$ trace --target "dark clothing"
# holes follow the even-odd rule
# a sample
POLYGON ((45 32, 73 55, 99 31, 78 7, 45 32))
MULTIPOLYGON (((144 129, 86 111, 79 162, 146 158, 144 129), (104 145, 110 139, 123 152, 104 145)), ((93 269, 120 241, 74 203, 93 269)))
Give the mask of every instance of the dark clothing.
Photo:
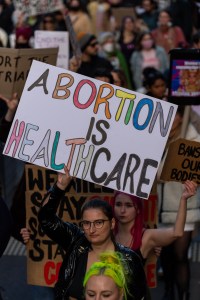
POLYGON ((0 258, 3 254, 4 250, 5 250, 11 235, 12 223, 12 219, 9 210, 7 206, 1 197, 0 195, 0 258))
MULTIPOLYGON (((76 275, 78 261, 88 254, 88 252, 92 250, 90 242, 86 238, 82 230, 77 226, 67 222, 63 222, 56 214, 56 213, 60 200, 64 194, 64 191, 60 190, 55 184, 51 191, 48 203, 43 206, 39 211, 38 218, 43 230, 50 238, 61 246, 67 253, 60 269, 58 282, 56 283, 55 290, 55 300, 66 300, 69 296, 68 292, 76 275)), ((137 253, 125 247, 115 243, 115 249, 122 253, 127 263, 127 267, 126 269, 127 275, 130 280, 128 286, 131 296, 128 295, 127 300, 137 300, 146 299, 146 293, 147 287, 145 275, 141 259, 140 258, 137 253)), ((82 292, 78 299, 81 300, 83 293, 83 286, 82 288, 82 292)))
POLYGON ((77 71, 77 73, 94 78, 96 70, 97 69, 99 68, 108 69, 110 72, 113 68, 111 64, 108 60, 98 56, 94 56, 90 62, 82 62, 81 66, 80 67, 77 71))
POLYGON ((140 15, 140 17, 141 17, 148 27, 150 31, 156 28, 157 27, 158 17, 158 12, 156 11, 152 11, 154 12, 145 12, 140 15))
POLYGON ((4 143, 5 143, 9 133, 12 123, 13 122, 9 122, 4 119, 3 117, 1 120, 0 118, 0 141, 4 143))

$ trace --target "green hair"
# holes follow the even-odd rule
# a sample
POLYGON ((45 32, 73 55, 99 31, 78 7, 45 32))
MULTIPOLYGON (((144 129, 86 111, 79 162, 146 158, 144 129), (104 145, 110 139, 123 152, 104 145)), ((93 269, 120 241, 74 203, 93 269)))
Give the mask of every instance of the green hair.
POLYGON ((124 266, 123 267, 124 260, 122 254, 118 252, 105 252, 100 255, 100 261, 93 263, 90 268, 85 275, 83 283, 84 289, 90 277, 94 276, 103 275, 111 277, 119 289, 123 291, 124 297, 124 299, 127 299, 128 290, 127 285, 127 280, 125 275, 124 266))

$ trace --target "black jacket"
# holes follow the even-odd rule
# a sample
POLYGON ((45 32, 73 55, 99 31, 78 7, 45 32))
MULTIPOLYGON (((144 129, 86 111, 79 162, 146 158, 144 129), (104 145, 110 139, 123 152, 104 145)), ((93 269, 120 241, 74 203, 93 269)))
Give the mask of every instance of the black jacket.
MULTIPOLYGON (((77 259, 83 254, 90 251, 91 247, 90 242, 86 238, 82 230, 76 225, 67 222, 63 222, 56 214, 57 209, 64 192, 54 185, 50 193, 50 197, 48 203, 41 208, 38 215, 38 218, 43 230, 50 238, 61 246, 67 253, 60 269, 58 282, 56 283, 55 288, 56 300, 61 300, 68 299, 67 291, 72 282, 77 264, 77 259)), ((145 275, 142 262, 137 253, 119 244, 115 244, 115 249, 123 254, 127 263, 128 268, 126 271, 130 280, 129 289, 132 296, 128 296, 127 300, 139 300, 146 299, 146 292, 147 288, 145 275)))

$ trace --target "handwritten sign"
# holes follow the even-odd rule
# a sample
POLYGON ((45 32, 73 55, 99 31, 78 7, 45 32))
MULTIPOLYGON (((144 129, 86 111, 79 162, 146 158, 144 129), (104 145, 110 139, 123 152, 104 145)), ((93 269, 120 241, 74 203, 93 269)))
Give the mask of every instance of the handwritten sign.
MULTIPOLYGON (((42 231, 37 218, 38 212, 41 205, 41 202, 45 194, 52 184, 56 181, 57 173, 53 171, 43 168, 30 165, 27 165, 25 170, 26 174, 26 214, 27 222, 26 227, 30 229, 30 239, 27 248, 27 282, 34 285, 49 286, 53 287, 58 279, 58 275, 65 253, 61 247, 46 236, 42 231)), ((71 182, 67 190, 65 195, 61 201, 57 212, 60 218, 78 225, 81 219, 81 209, 86 200, 92 197, 97 196, 108 201, 111 201, 113 194, 113 190, 88 182, 77 179, 71 182)))
POLYGON ((22 12, 27 16, 37 15, 41 14, 45 14, 51 12, 53 12, 57 10, 61 10, 63 9, 63 5, 62 0, 13 0, 14 5, 16 10, 22 12))
POLYGON ((97 80, 39 62, 34 60, 31 68, 4 150, 4 154, 18 159, 54 170, 63 172, 65 164, 73 176, 114 189, 123 191, 144 198, 148 198, 175 114, 177 106, 173 104, 147 96, 97 80))
POLYGON ((69 36, 68 32, 62 31, 52 31, 40 30, 36 30, 34 33, 35 38, 34 41, 34 48, 58 48, 58 54, 56 66, 66 69, 68 69, 69 59, 69 36))
POLYGON ((187 180, 191 180, 197 182, 197 184, 200 184, 200 143, 194 141, 183 139, 179 139, 170 145, 164 165, 162 171, 161 176, 161 180, 168 181, 174 181, 183 182, 187 180))
MULTIPOLYGON (((25 166, 26 182, 26 217, 27 221, 26 226, 31 232, 30 240, 27 246, 27 280, 28 284, 47 286, 54 286, 57 281, 59 270, 63 260, 65 253, 62 248, 47 237, 42 231, 37 218, 38 212, 43 198, 47 191, 56 181, 57 177, 57 173, 51 170, 29 164, 25 166)), ((60 218, 66 221, 79 225, 81 218, 81 209, 86 200, 95 197, 102 198, 110 203, 114 195, 114 191, 99 185, 76 178, 69 185, 65 195, 61 201, 57 212, 60 218)), ((144 201, 144 219, 145 225, 149 228, 156 228, 157 224, 157 199, 155 195, 150 195, 149 201, 144 201)), ((152 288, 156 286, 156 263, 155 256, 150 256, 145 265, 145 269, 148 285, 152 288)))
POLYGON ((55 48, 41 49, 18 49, 4 48, 0 48, 0 94, 1 94, 8 98, 11 98, 14 92, 17 92, 20 98, 27 77, 33 60, 41 61, 49 64, 56 65, 57 55, 59 50, 55 48))

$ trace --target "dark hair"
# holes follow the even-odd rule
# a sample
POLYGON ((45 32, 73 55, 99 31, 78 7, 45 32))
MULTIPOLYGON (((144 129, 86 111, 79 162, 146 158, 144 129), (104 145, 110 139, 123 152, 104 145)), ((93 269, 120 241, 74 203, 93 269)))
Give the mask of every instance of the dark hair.
POLYGON ((168 8, 166 8, 159 11, 159 17, 162 12, 163 14, 163 12, 168 14, 171 20, 172 20, 172 13, 170 9, 168 8))
POLYGON ((113 84, 114 80, 113 82, 113 78, 110 70, 106 68, 98 68, 95 70, 94 77, 94 78, 99 77, 107 77, 109 79, 109 83, 112 84, 113 84))
POLYGON ((112 72, 117 74, 119 77, 121 81, 121 87, 128 88, 128 86, 126 76, 123 70, 119 69, 114 69, 110 72, 112 73, 112 72))
POLYGON ((98 198, 93 198, 93 199, 86 201, 84 205, 82 206, 81 213, 81 217, 82 217, 84 212, 89 209, 98 209, 102 211, 109 220, 112 220, 113 216, 113 212, 112 207, 108 202, 102 199, 98 198))
POLYGON ((195 43, 196 44, 200 42, 200 31, 196 32, 194 35, 193 33, 192 40, 193 45, 195 43))
POLYGON ((153 67, 146 67, 143 71, 143 86, 147 88, 147 87, 151 87, 155 82, 158 79, 162 79, 167 85, 166 80, 166 79, 164 75, 159 71, 153 67))
MULTIPOLYGON (((128 16, 124 16, 121 22, 120 32, 119 37, 119 43, 122 43, 123 42, 123 38, 125 25, 126 20, 129 19, 134 23, 135 23, 135 19, 131 16, 127 15, 128 16)), ((136 33, 133 29, 133 33, 136 34, 136 33)))
POLYGON ((137 51, 140 51, 142 49, 141 42, 141 41, 146 34, 147 36, 147 34, 151 36, 151 37, 154 42, 152 48, 155 48, 156 47, 154 39, 151 32, 149 31, 142 31, 142 32, 138 34, 136 39, 136 43, 135 47, 137 51))

